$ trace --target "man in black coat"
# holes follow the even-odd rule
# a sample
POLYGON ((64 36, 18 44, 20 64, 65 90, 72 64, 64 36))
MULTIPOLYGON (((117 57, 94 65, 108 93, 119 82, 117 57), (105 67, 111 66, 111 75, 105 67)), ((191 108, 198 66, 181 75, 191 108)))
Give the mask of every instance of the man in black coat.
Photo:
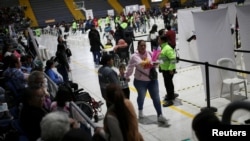
POLYGON ((98 31, 96 29, 94 24, 93 26, 92 24, 91 29, 89 32, 88 36, 90 44, 91 48, 90 46, 90 51, 92 52, 95 65, 98 66, 100 61, 101 55, 101 51, 103 47, 104 49, 104 47, 101 42, 100 37, 100 35, 98 31))

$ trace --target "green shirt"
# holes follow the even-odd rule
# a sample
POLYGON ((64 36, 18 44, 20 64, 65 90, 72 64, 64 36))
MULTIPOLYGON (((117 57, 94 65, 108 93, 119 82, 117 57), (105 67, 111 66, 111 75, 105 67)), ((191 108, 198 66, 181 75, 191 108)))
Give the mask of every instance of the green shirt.
POLYGON ((161 52, 159 56, 159 59, 163 62, 160 65, 161 70, 169 71, 172 70, 176 69, 176 54, 174 49, 169 45, 167 43, 163 43, 162 45, 161 43, 161 52))
POLYGON ((77 27, 77 23, 75 22, 73 22, 72 27, 74 29, 78 28, 77 27))
POLYGON ((102 22, 102 19, 100 17, 98 20, 98 26, 101 26, 102 22))
POLYGON ((37 37, 38 35, 38 38, 41 34, 41 29, 36 29, 35 31, 37 37))
POLYGON ((107 16, 105 19, 105 24, 110 24, 110 18, 107 16))

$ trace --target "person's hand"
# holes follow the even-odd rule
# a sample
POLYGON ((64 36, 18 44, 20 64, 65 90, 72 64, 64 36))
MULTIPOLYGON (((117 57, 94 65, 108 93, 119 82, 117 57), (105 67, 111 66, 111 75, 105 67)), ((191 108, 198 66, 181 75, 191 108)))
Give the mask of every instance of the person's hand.
POLYGON ((96 127, 94 131, 93 139, 94 138, 100 140, 105 140, 105 132, 103 128, 101 127, 96 127))
POLYGON ((153 67, 159 67, 157 66, 161 63, 157 62, 153 62, 153 67))
POLYGON ((118 46, 116 46, 113 48, 114 52, 116 52, 118 48, 118 46))
POLYGON ((93 140, 106 140, 105 136, 105 132, 103 128, 101 127, 97 127, 96 129, 95 127, 95 132, 93 136, 92 137, 93 140))
POLYGON ((103 131, 103 127, 96 127, 94 130, 95 133, 97 133, 101 132, 102 129, 103 131))
POLYGON ((80 124, 74 119, 73 118, 69 118, 70 127, 73 128, 80 128, 80 124))

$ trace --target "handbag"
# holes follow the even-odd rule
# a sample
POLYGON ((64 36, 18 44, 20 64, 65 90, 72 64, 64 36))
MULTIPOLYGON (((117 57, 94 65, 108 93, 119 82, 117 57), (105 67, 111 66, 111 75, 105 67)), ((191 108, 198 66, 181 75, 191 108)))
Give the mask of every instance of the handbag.
POLYGON ((152 80, 154 80, 158 79, 158 74, 155 67, 152 67, 150 70, 149 74, 149 78, 152 80))
POLYGON ((137 70, 143 74, 144 75, 150 78, 150 80, 157 80, 158 78, 158 72, 157 72, 155 67, 152 67, 149 72, 149 74, 147 74, 144 72, 138 69, 135 70, 137 70))
MULTIPOLYGON (((158 72, 157 72, 155 67, 151 67, 149 73, 150 74, 147 74, 144 72, 138 69, 135 70, 137 70, 143 74, 144 75, 150 78, 150 80, 157 80, 158 78, 158 72)), ((148 52, 150 54, 151 58, 153 56, 148 52)))

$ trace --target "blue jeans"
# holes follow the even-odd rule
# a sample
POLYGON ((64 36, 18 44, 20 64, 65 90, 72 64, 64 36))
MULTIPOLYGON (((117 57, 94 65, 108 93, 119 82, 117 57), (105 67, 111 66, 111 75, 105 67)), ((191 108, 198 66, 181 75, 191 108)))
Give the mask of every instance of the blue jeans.
POLYGON ((99 51, 94 51, 92 52, 93 56, 94 62, 96 65, 99 65, 100 60, 101 56, 101 52, 99 51))
POLYGON ((140 22, 137 21, 135 24, 136 24, 136 28, 139 33, 140 31, 140 22))
POLYGON ((146 95, 147 89, 149 92, 150 96, 153 101, 153 104, 158 116, 162 114, 161 104, 160 102, 159 91, 159 87, 158 80, 144 81, 139 80, 135 79, 134 80, 134 85, 138 93, 137 101, 138 107, 139 110, 143 110, 144 100, 146 95))

